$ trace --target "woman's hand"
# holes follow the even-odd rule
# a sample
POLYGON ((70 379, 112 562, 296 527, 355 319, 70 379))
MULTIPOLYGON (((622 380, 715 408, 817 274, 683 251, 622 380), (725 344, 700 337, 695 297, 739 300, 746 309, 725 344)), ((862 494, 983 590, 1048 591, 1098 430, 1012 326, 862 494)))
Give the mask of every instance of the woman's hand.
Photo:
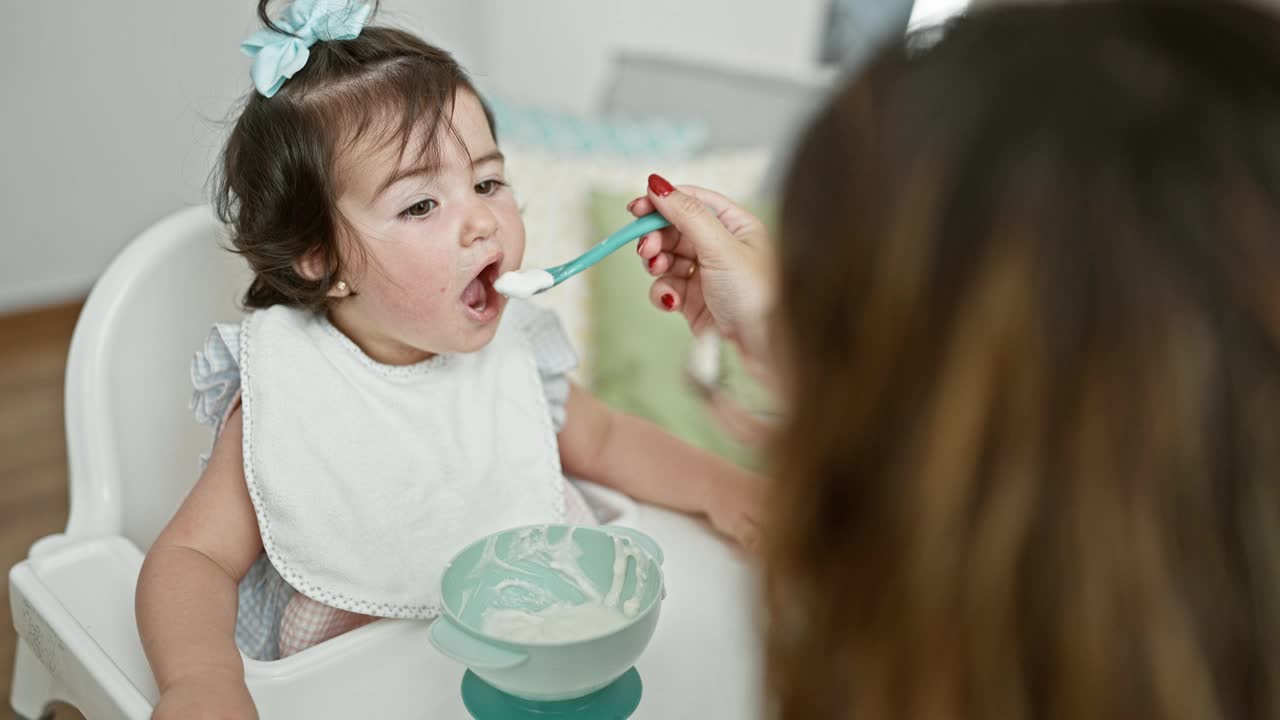
POLYGON ((713 327, 723 336, 736 342, 749 361, 768 366, 768 322, 773 300, 774 269, 772 251, 764 224, 757 218, 717 192, 694 186, 674 187, 658 175, 649 176, 649 194, 631 202, 627 209, 637 217, 658 210, 673 226, 651 233, 640 240, 636 249, 655 281, 650 292, 651 301, 662 310, 682 312, 695 335, 713 327))

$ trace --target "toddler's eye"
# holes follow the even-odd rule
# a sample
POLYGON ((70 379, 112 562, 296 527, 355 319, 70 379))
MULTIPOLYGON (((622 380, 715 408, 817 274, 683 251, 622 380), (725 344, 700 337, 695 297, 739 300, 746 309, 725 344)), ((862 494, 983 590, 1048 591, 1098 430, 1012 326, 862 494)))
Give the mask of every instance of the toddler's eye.
POLYGON ((476 187, 477 192, 483 195, 490 195, 498 191, 505 183, 499 180, 493 179, 489 179, 477 184, 476 187))
POLYGON ((414 204, 402 212, 402 215, 418 218, 423 217, 430 213, 437 205, 436 201, 428 199, 414 204))

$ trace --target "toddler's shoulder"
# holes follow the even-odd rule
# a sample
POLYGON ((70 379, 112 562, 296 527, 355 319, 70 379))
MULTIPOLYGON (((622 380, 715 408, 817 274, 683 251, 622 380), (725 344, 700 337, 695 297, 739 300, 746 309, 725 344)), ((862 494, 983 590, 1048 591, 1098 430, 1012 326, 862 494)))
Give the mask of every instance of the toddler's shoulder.
POLYGON ((524 300, 512 299, 508 301, 503 322, 509 332, 516 332, 528 340, 534 354, 539 370, 545 375, 567 373, 578 366, 578 357, 556 313, 549 309, 524 300))
POLYGON ((190 370, 193 389, 191 408, 198 422, 216 427, 221 423, 227 411, 240 389, 239 349, 241 325, 237 323, 216 323, 211 328, 202 347, 193 357, 190 370))

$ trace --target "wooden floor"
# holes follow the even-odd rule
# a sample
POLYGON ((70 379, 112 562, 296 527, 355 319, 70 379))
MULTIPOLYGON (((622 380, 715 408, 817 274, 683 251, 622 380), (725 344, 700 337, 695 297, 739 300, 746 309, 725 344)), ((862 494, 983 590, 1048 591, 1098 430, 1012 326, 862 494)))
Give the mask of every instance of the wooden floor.
MULTIPOLYGON (((80 302, 31 312, 0 316, 0 569, 7 575, 0 585, 0 609, 5 615, 0 627, 0 716, 7 717, 16 637, 10 616, 7 570, 25 557, 33 540, 64 529, 68 513, 67 466, 63 419, 63 386, 66 357, 80 302)), ((58 708, 57 716, 60 720, 81 717, 69 708, 58 708)))

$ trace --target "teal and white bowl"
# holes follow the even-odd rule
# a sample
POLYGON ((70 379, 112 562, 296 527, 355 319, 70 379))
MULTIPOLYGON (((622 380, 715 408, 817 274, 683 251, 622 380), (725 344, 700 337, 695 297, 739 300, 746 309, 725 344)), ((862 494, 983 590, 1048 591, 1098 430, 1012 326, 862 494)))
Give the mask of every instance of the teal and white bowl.
POLYGON ((592 527, 545 525, 506 530, 476 541, 455 556, 441 579, 445 613, 432 624, 431 641, 444 654, 464 664, 490 685, 515 697, 537 701, 557 701, 585 696, 609 685, 632 667, 647 645, 656 626, 663 596, 662 551, 654 540, 634 529, 612 526, 592 527))

